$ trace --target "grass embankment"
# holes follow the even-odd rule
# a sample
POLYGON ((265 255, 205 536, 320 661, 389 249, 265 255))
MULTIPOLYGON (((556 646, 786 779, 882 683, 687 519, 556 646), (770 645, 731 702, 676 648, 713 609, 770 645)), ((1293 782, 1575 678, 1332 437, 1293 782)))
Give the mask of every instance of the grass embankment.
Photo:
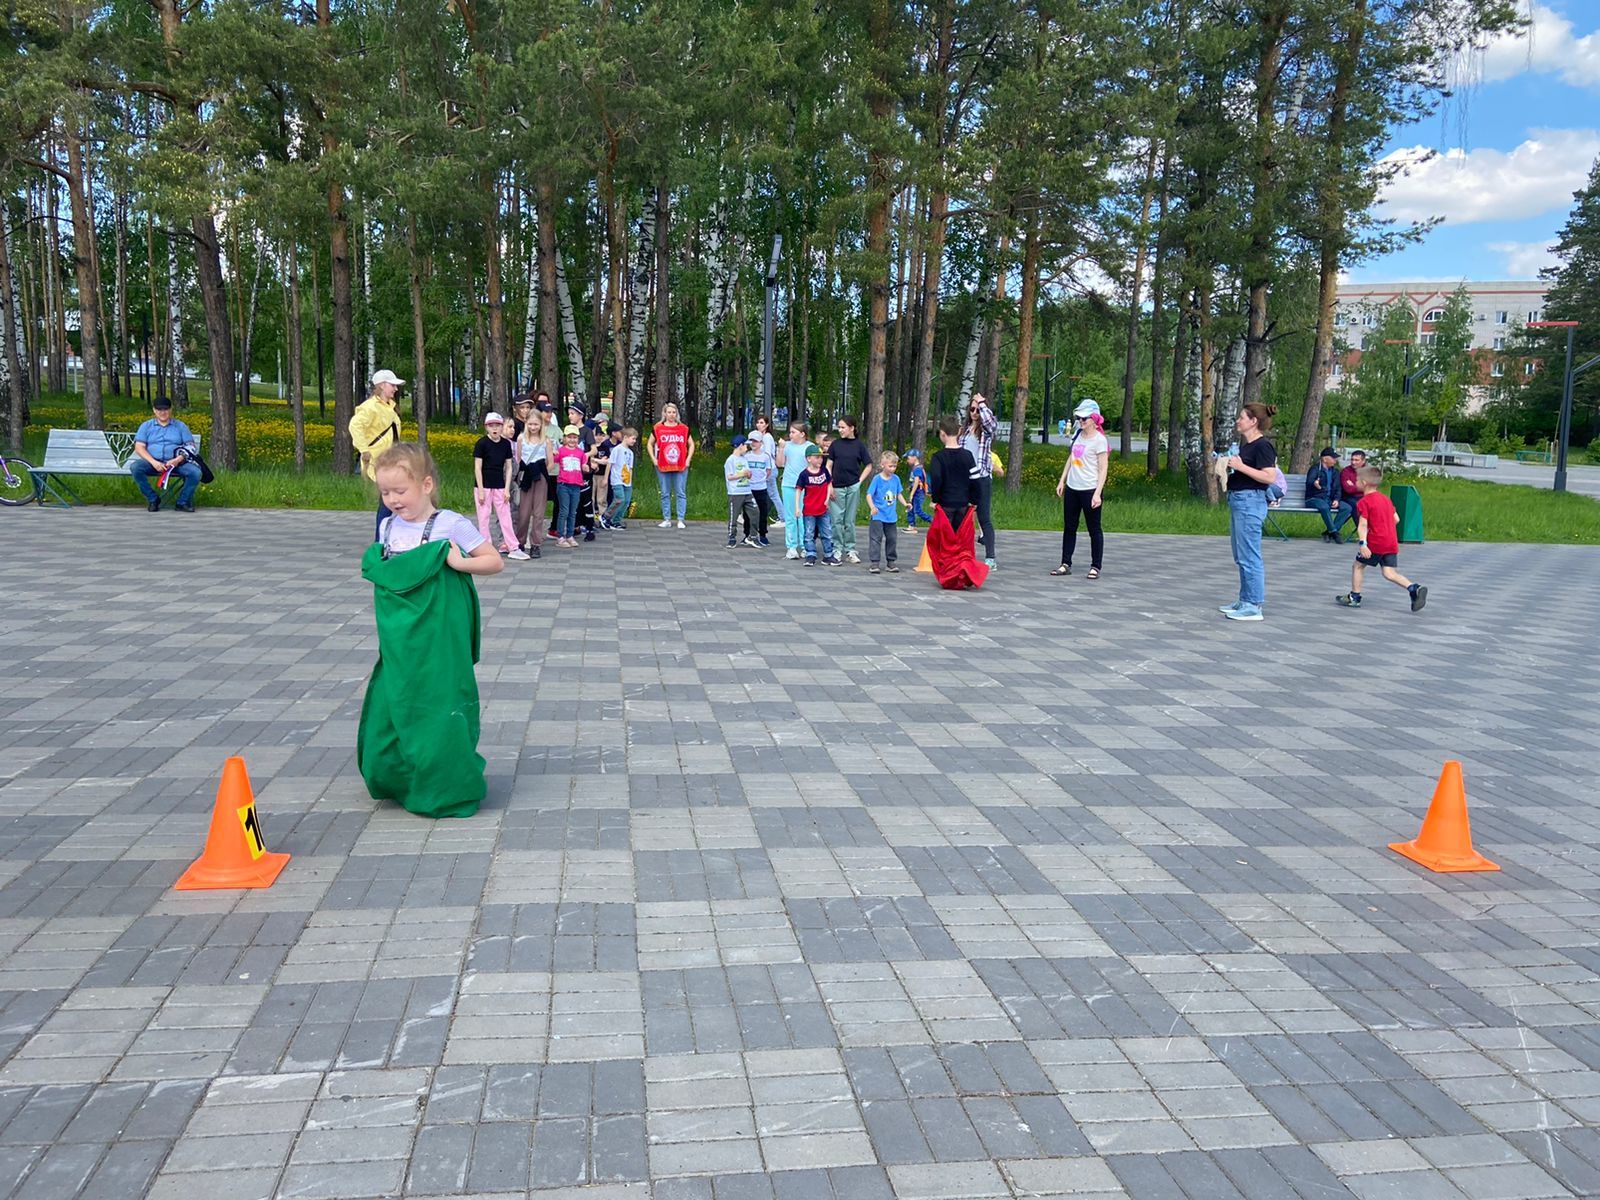
MULTIPOLYGON (((332 418, 318 418, 314 404, 306 411, 307 469, 303 476, 293 470, 293 424, 287 407, 279 401, 259 399, 238 411, 238 441, 242 470, 218 473, 217 482, 202 489, 199 502, 206 506, 359 510, 374 508, 375 496, 363 480, 331 475, 332 418)), ((1465 478, 1404 478, 1419 490, 1429 540, 1600 544, 1600 503, 1579 495, 1465 478)), ((1113 460, 1106 501, 1105 524, 1107 531, 1180 534, 1226 534, 1229 520, 1225 506, 1213 508, 1191 497, 1184 480, 1164 473, 1153 480, 1146 478, 1142 454, 1129 461, 1113 460)), ((995 521, 1003 529, 1059 530, 1062 510, 1053 490, 1066 456, 1062 445, 1028 446, 1021 492, 1010 493, 1004 480, 996 480, 995 521)), ((437 421, 430 425, 430 448, 438 461, 445 504, 471 512, 471 447, 481 431, 437 421)), ((727 519, 720 467, 727 452, 725 443, 696 455, 689 483, 690 519, 718 521, 727 519)), ((48 397, 34 408, 25 439, 25 456, 36 464, 42 462, 48 427, 82 427, 81 399, 71 396, 48 397)), ((140 500, 131 483, 119 479, 88 477, 70 480, 85 502, 134 506, 140 500)), ((654 519, 659 513, 657 482, 640 445, 636 487, 637 519, 654 519)), ((107 427, 132 432, 149 410, 123 398, 106 397, 107 427)), ((1278 519, 1290 536, 1316 538, 1321 524, 1312 514, 1284 514, 1278 519)), ((197 405, 179 414, 202 439, 210 432, 209 412, 197 405)))

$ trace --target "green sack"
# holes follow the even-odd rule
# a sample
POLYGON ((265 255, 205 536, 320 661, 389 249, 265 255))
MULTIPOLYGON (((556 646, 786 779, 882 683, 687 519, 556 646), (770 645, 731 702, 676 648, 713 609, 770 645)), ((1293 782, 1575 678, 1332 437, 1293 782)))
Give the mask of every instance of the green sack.
POLYGON ((480 704, 474 669, 480 653, 480 608, 472 578, 445 565, 451 543, 440 540, 385 558, 382 544, 370 544, 362 559, 362 574, 374 587, 379 656, 369 681, 360 718, 357 749, 359 769, 373 798, 395 800, 412 813, 431 817, 461 817, 473 815, 486 794, 485 761, 476 749, 480 731, 480 704))

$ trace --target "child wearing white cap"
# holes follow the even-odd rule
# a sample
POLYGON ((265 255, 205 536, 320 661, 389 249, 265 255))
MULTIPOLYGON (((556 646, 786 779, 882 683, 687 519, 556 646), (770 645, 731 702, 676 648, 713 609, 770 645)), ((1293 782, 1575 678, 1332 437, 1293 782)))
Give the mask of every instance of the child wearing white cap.
POLYGON ((485 417, 486 434, 477 441, 474 448, 474 497, 479 531, 486 540, 490 538, 490 511, 498 518, 500 534, 500 550, 513 560, 526 560, 529 556, 521 549, 515 530, 509 502, 508 490, 516 454, 513 443, 504 436, 504 419, 499 413, 490 411, 485 417))

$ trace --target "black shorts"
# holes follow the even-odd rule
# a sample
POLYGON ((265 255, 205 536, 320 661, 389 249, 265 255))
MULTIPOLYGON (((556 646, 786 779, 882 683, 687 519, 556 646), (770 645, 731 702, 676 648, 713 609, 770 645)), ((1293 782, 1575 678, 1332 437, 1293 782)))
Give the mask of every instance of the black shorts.
POLYGON ((1358 554, 1356 561, 1359 565, 1366 567, 1381 567, 1397 568, 1398 562, 1398 552, 1392 553, 1380 553, 1372 552, 1364 558, 1358 554))

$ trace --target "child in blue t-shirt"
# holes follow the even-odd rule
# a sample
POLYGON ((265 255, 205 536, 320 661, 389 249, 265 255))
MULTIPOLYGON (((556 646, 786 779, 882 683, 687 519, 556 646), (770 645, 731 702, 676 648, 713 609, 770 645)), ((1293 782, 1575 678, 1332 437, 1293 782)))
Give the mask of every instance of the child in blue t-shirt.
POLYGON ((917 522, 919 518, 926 523, 931 524, 931 520, 923 506, 923 500, 929 493, 928 480, 925 468, 922 465, 920 451, 913 447, 906 451, 906 459, 909 465, 909 486, 908 521, 907 532, 914 533, 918 531, 917 522))
POLYGON ((866 489, 870 512, 869 537, 869 574, 879 574, 880 554, 884 557, 888 573, 898 573, 897 554, 898 507, 907 506, 901 483, 896 474, 899 458, 892 452, 886 452, 880 457, 878 474, 872 478, 866 489))

